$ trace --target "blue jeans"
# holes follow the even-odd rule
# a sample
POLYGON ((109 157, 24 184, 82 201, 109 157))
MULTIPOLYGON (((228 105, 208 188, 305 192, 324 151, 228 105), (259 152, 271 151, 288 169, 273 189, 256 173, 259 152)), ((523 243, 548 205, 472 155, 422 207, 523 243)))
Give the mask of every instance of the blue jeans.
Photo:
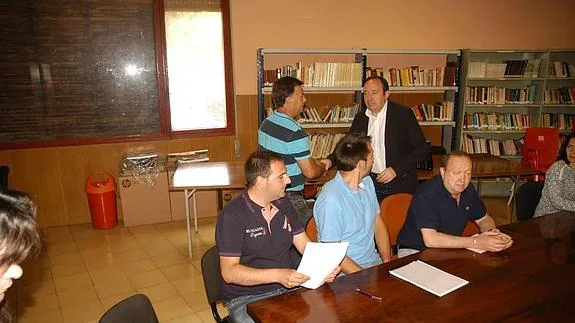
POLYGON ((231 300, 226 303, 229 313, 229 318, 231 322, 240 323, 252 323, 254 322, 247 312, 247 304, 263 299, 273 296, 278 295, 285 293, 288 290, 282 287, 277 289, 261 294, 241 296, 235 298, 231 300))
POLYGON ((312 216, 312 210, 308 207, 306 202, 303 196, 300 192, 291 192, 287 191, 286 195, 292 204, 297 213, 297 217, 300 221, 304 228, 307 224, 307 223, 312 216))
POLYGON ((384 198, 390 195, 394 194, 394 193, 391 187, 391 184, 386 184, 378 182, 377 179, 378 174, 374 173, 370 173, 369 175, 372 179, 375 187, 376 196, 379 204, 380 203, 381 203, 384 198))

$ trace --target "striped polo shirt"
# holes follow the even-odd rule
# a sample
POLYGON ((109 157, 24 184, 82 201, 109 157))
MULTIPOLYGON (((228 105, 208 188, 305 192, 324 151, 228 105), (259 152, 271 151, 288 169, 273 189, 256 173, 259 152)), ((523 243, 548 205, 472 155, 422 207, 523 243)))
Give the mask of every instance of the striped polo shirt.
POLYGON ((297 122, 287 115, 276 111, 274 111, 270 116, 263 121, 258 132, 258 139, 259 147, 266 150, 272 151, 281 155, 286 165, 287 173, 291 180, 291 185, 285 190, 290 191, 300 191, 304 189, 305 178, 296 160, 304 160, 311 157, 308 135, 297 122))

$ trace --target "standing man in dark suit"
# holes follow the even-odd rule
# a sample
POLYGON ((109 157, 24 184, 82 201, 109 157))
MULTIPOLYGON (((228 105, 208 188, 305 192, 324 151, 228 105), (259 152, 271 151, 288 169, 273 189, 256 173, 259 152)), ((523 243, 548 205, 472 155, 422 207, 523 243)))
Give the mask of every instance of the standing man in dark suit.
POLYGON ((360 132, 365 133, 371 137, 374 154, 374 162, 370 174, 375 185, 378 202, 382 201, 385 197, 395 193, 414 193, 418 184, 416 172, 416 165, 426 157, 428 148, 423 132, 410 108, 395 102, 388 100, 390 94, 388 82, 383 77, 370 77, 365 80, 363 87, 363 99, 366 107, 356 114, 351 127, 351 132, 360 132))

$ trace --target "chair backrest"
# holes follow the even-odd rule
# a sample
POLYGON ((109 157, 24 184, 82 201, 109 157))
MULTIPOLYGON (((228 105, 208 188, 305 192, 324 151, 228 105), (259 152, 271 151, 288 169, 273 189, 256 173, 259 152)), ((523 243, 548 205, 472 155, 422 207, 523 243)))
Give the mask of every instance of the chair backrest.
POLYGON ((535 168, 544 174, 550 166, 556 160, 560 144, 559 131, 557 128, 528 128, 525 133, 522 157, 522 164, 531 167, 535 168))
POLYGON ((7 190, 8 186, 9 168, 9 167, 5 165, 1 165, 0 168, 0 190, 7 190))
POLYGON ((469 219, 463 231, 462 236, 467 237, 471 236, 480 232, 480 229, 476 222, 469 219))
POLYGON ((159 322, 153 307, 148 297, 142 294, 136 294, 121 301, 113 306, 100 318, 99 323, 157 323, 159 322))
POLYGON ((380 207, 381 211, 381 215, 389 233, 390 243, 393 246, 397 244, 397 237, 405 221, 410 204, 412 199, 412 195, 407 193, 400 193, 398 194, 394 194, 387 197, 382 201, 380 207))
POLYGON ((518 188, 516 195, 516 201, 517 217, 519 221, 527 220, 533 217, 537 206, 541 198, 544 183, 542 182, 527 181, 522 185, 518 188))
POLYGON ((318 185, 305 185, 303 191, 304 199, 309 199, 313 198, 317 195, 318 189, 318 185))
POLYGON ((317 226, 314 217, 311 217, 306 226, 305 230, 307 235, 311 241, 316 242, 318 241, 317 234, 317 226))
POLYGON ((222 278, 221 276, 219 255, 218 255, 216 246, 213 246, 205 252, 201 259, 202 273, 206 295, 211 308, 213 317, 216 322, 222 322, 225 320, 220 317, 217 308, 216 303, 223 299, 221 291, 222 278))

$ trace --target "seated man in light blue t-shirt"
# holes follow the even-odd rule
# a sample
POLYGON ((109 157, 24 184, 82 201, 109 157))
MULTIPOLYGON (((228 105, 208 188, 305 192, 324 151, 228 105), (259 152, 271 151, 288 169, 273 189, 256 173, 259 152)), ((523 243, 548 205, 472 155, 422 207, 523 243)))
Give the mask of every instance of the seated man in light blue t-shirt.
POLYGON ((347 241, 349 245, 346 256, 341 264, 342 272, 348 274, 380 264, 391 260, 391 251, 387 229, 379 214, 380 210, 377 200, 372 179, 368 176, 373 163, 373 152, 370 142, 370 137, 353 133, 345 136, 337 145, 334 152, 336 165, 339 170, 334 178, 323 186, 314 207, 314 216, 317 225, 319 241, 324 242, 347 241), (379 254, 375 247, 376 242, 379 254))

